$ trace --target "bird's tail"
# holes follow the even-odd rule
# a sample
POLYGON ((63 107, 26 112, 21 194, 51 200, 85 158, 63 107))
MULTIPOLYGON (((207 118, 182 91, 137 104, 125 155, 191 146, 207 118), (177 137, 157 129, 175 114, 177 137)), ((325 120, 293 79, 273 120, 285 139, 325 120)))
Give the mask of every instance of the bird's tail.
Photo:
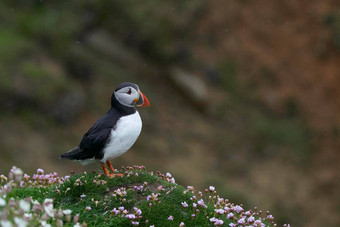
POLYGON ((75 147, 75 148, 65 153, 61 154, 61 157, 59 158, 64 159, 76 160, 85 159, 82 156, 83 150, 78 147, 75 147))

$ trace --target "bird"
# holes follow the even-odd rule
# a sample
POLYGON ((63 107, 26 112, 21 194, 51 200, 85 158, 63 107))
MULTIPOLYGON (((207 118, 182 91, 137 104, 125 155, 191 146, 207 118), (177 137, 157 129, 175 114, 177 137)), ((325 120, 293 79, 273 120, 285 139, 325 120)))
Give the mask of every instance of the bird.
POLYGON ((100 163, 105 175, 112 177, 116 177, 123 176, 123 174, 115 173, 116 171, 112 165, 111 160, 127 152, 133 145, 141 133, 142 125, 142 120, 136 107, 150 107, 150 103, 146 96, 141 92, 137 84, 129 82, 123 82, 115 89, 111 97, 111 108, 107 111, 105 115, 98 119, 94 124, 83 136, 78 146, 65 153, 61 154, 61 159, 77 160, 83 164, 87 164, 93 161, 98 160, 100 163), (110 173, 106 166, 106 164, 110 170, 114 173, 110 173))

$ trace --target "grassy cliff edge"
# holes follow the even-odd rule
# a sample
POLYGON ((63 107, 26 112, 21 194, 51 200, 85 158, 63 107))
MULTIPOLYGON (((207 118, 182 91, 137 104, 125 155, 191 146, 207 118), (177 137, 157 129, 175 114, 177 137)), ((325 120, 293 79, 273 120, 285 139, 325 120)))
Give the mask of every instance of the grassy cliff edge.
POLYGON ((241 205, 236 205, 218 196, 214 186, 210 187, 202 192, 195 190, 193 186, 184 187, 177 184, 170 173, 163 174, 159 172, 147 172, 143 166, 135 166, 133 167, 124 167, 117 172, 124 173, 123 177, 111 178, 95 172, 89 173, 74 174, 70 176, 59 177, 57 173, 45 174, 42 169, 38 169, 36 174, 30 176, 26 174, 19 168, 13 167, 9 173, 8 177, 1 175, 0 206, 0 226, 140 226, 275 226, 274 217, 267 212, 263 212, 257 209, 245 211, 241 205))

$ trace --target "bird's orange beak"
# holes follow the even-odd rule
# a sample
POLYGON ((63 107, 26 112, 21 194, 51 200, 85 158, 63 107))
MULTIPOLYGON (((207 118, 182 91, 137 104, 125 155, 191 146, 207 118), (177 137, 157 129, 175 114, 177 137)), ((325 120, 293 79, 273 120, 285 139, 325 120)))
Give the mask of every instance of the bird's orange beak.
POLYGON ((136 100, 136 106, 141 107, 150 107, 150 103, 146 96, 141 92, 139 92, 139 98, 140 99, 136 100))

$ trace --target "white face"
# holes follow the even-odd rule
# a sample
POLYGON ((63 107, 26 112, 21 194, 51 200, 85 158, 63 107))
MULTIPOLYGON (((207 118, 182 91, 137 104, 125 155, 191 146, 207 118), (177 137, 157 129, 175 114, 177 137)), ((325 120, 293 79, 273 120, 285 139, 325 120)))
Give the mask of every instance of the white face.
POLYGON ((134 106, 139 97, 139 92, 134 88, 130 86, 126 86, 114 92, 115 96, 119 103, 120 103, 123 105, 130 107, 134 106))

